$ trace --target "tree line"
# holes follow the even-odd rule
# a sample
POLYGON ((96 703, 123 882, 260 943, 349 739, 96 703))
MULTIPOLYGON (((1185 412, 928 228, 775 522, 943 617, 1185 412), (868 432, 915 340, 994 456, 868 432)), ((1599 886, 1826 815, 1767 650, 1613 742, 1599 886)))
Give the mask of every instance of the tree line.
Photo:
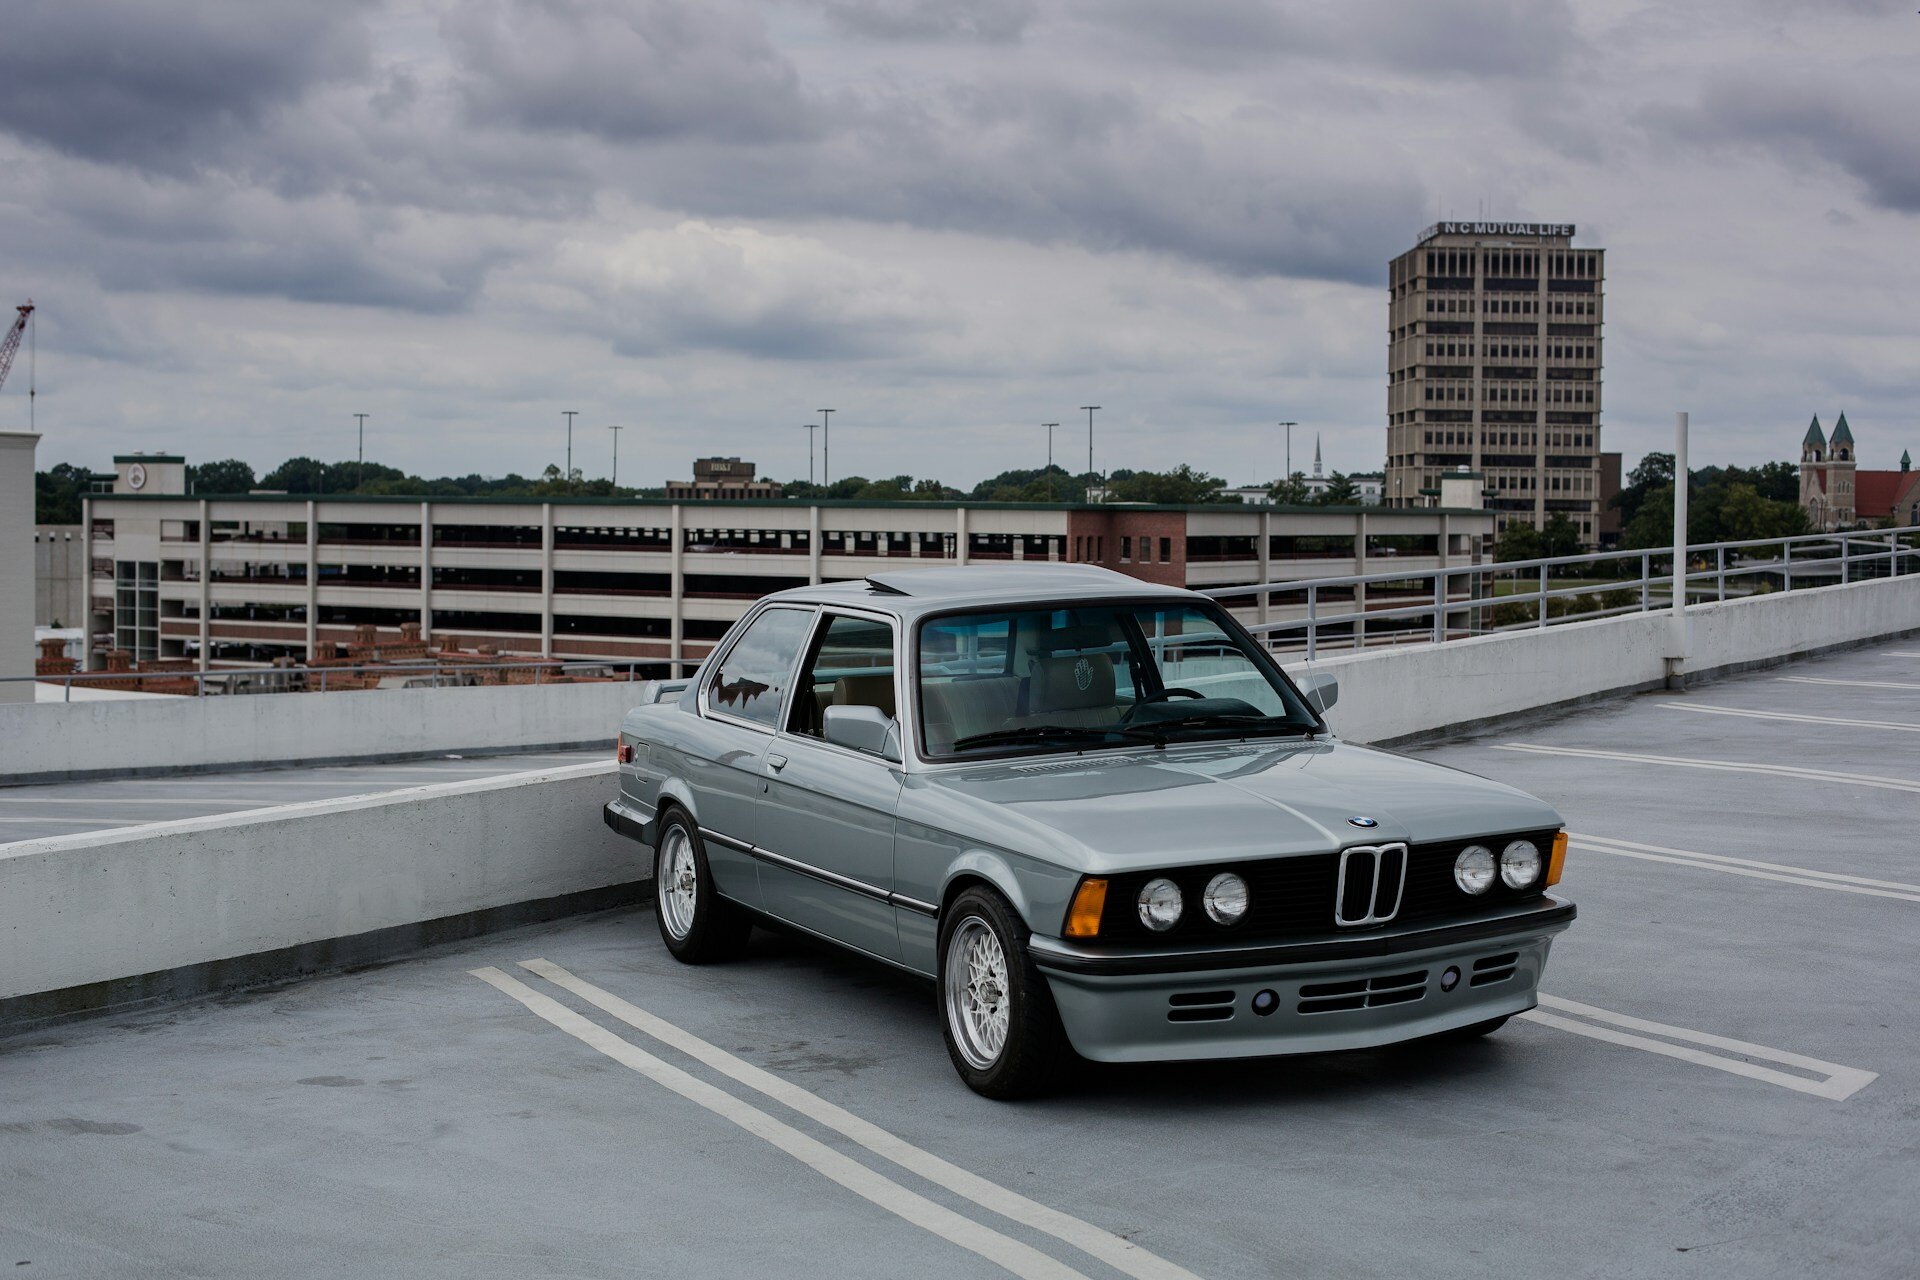
MULTIPOLYGON (((558 465, 548 465, 539 476, 445 476, 428 479, 376 462, 324 462, 303 456, 292 458, 260 476, 245 460, 228 459, 187 466, 189 492, 210 495, 244 494, 257 490, 310 494, 391 497, 483 497, 540 499, 570 496, 609 498, 660 498, 664 488, 615 486, 605 478, 587 479, 577 467, 569 478, 558 465)), ((963 490, 935 478, 900 475, 877 479, 852 475, 824 485, 797 478, 782 484, 786 498, 880 501, 1078 502, 1093 485, 1103 485, 1112 501, 1186 505, 1240 502, 1225 480, 1184 463, 1167 471, 1119 469, 1095 479, 1055 465, 1037 469, 1010 469, 963 490)), ((75 524, 81 519, 81 501, 97 483, 110 483, 114 474, 62 463, 36 474, 36 523, 75 524)), ((1350 478, 1337 470, 1322 493, 1311 493, 1302 472, 1266 486, 1276 501, 1301 505, 1339 505, 1358 502, 1358 488, 1350 478)))
MULTIPOLYGON (((228 459, 187 466, 190 492, 201 494, 243 494, 258 489, 294 493, 392 497, 605 498, 660 498, 664 488, 616 487, 605 478, 586 478, 577 467, 570 478, 550 464, 538 475, 420 477, 377 462, 323 462, 304 456, 289 459, 261 476, 244 460, 228 459)), ((1077 502, 1096 484, 1103 485, 1112 501, 1186 505, 1239 502, 1224 479, 1183 463, 1167 471, 1119 469, 1097 479, 1057 466, 1007 470, 963 490, 933 478, 904 475, 875 479, 854 475, 824 485, 797 478, 782 485, 787 498, 876 501, 1077 502)), ((1689 539, 1697 543, 1783 537, 1810 531, 1798 498, 1798 471, 1794 463, 1775 461, 1753 468, 1711 466, 1690 470, 1689 539)), ((1612 503, 1621 512, 1623 549, 1670 545, 1675 463, 1671 452, 1646 454, 1612 503)), ((78 524, 82 499, 97 482, 111 482, 112 474, 62 462, 36 474, 36 523, 78 524)), ((1495 556, 1504 561, 1578 554, 1581 549, 1578 529, 1558 512, 1540 530, 1516 522, 1501 534, 1495 556)), ((1322 492, 1311 492, 1304 474, 1297 472, 1266 487, 1273 500, 1285 505, 1350 505, 1359 502, 1354 479, 1335 470, 1322 492)))
MULTIPOLYGON (((1695 544, 1790 537, 1813 531, 1799 502, 1798 468, 1793 462, 1772 461, 1755 468, 1712 466, 1688 470, 1688 541, 1695 544)), ((1676 462, 1673 453, 1651 452, 1644 456, 1610 503, 1621 515, 1621 549, 1672 547, 1676 462)), ((1520 523, 1510 524, 1497 541, 1495 556, 1498 561, 1516 561, 1576 555, 1582 551, 1578 529, 1564 514, 1553 513, 1539 530, 1520 523)))

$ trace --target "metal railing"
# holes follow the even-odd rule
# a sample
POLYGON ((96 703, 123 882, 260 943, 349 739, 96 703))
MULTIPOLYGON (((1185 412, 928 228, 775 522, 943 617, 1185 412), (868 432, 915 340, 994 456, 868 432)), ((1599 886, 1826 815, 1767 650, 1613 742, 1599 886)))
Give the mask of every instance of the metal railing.
MULTIPOLYGON (((1209 588, 1202 593, 1255 616, 1247 628, 1277 652, 1303 652, 1310 660, 1327 646, 1356 649, 1396 643, 1443 643, 1452 639, 1672 608, 1674 549, 1660 547, 1507 562, 1488 562, 1209 588)), ((1920 572, 1920 525, 1899 528, 1688 545, 1685 590, 1687 605, 1920 572)))
POLYGON ((0 677, 0 683, 42 683, 63 685, 63 702, 71 702, 73 688, 115 683, 195 681, 194 696, 211 696, 328 691, 330 677, 334 690, 368 687, 359 680, 347 683, 340 678, 376 676, 383 682, 399 681, 402 688, 465 687, 514 683, 501 678, 509 671, 533 671, 532 684, 585 679, 634 682, 651 677, 640 674, 641 669, 672 665, 661 661, 643 662, 582 659, 486 663, 446 664, 432 662, 358 666, 280 667, 78 672, 62 675, 0 677))

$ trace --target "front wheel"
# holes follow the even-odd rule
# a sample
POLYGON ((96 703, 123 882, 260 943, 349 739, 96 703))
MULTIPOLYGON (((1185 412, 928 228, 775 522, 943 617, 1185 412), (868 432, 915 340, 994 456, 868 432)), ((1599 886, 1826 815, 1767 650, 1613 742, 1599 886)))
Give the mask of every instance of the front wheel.
POLYGON ((941 969, 938 987, 941 1019, 949 1055, 963 1080, 976 1092, 990 1098, 1009 1099, 1042 1093, 1057 1081, 1063 1067, 1076 1058, 1065 1036, 1049 985, 1030 958, 1025 942, 1029 932, 1000 894, 978 886, 964 891, 947 911, 942 924, 941 969))
POLYGON ((1438 1034, 1435 1039, 1444 1041, 1461 1042, 1479 1039, 1498 1031, 1508 1020, 1511 1015, 1503 1015, 1498 1017, 1438 1034))
POLYGON ((744 949, 751 929, 750 921, 738 907, 719 897, 698 831, 688 815, 676 809, 663 818, 655 862, 655 890, 658 925, 663 942, 674 957, 684 963, 701 964, 732 958, 744 949))

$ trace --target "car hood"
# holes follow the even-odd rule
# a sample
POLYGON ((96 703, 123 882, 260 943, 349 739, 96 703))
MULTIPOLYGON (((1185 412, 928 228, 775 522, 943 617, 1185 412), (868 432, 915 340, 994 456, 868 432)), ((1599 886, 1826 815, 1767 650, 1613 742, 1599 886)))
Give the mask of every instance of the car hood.
POLYGON ((1089 873, 1320 852, 1366 843, 1443 841, 1542 829, 1563 824, 1557 810, 1521 790, 1474 775, 1382 751, 1343 743, 1287 741, 1189 745, 986 763, 913 775, 902 796, 902 818, 1006 849, 1053 860, 1064 858, 1089 873))

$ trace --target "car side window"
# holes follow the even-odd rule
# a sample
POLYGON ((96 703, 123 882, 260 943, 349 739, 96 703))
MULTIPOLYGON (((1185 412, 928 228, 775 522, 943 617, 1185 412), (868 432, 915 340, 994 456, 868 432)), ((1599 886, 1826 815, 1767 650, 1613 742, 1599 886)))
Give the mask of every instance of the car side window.
POLYGON ((835 613, 820 630, 788 713, 788 730, 795 734, 823 738, 825 708, 835 705, 861 705, 878 707, 890 717, 898 716, 895 695, 894 628, 885 620, 835 613))
POLYGON ((729 650, 707 688, 708 708, 719 714, 736 717, 771 729, 776 725, 795 663, 813 620, 813 611, 772 607, 757 617, 729 650))

